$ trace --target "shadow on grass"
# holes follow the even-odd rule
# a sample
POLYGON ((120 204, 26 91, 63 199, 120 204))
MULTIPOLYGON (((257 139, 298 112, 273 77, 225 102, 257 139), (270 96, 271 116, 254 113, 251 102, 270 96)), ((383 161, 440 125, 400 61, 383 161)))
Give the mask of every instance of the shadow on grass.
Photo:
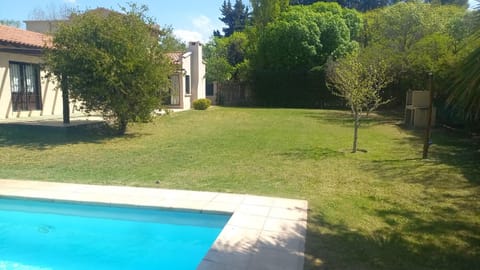
POLYGON ((410 182, 423 184, 427 186, 438 183, 437 179, 441 179, 444 174, 454 171, 460 172, 471 184, 480 185, 480 141, 471 138, 463 134, 453 133, 447 130, 439 128, 432 131, 432 144, 429 149, 428 156, 429 158, 425 160, 421 159, 423 147, 423 130, 404 130, 400 125, 398 128, 414 136, 399 141, 395 141, 395 144, 404 145, 410 148, 418 147, 418 156, 408 159, 380 160, 373 160, 371 164, 364 167, 366 169, 375 172, 383 179, 399 179, 410 182))
MULTIPOLYGON (((423 130, 404 130, 399 124, 398 129, 411 135, 407 138, 391 142, 410 149, 418 148, 417 156, 408 157, 402 156, 396 159, 363 160, 360 165, 362 170, 375 174, 385 186, 379 189, 392 190, 380 195, 366 197, 373 203, 362 210, 383 223, 382 229, 370 231, 356 230, 351 226, 331 222, 320 214, 310 216, 307 237, 307 258, 306 269, 480 269, 480 162, 480 142, 467 136, 440 129, 433 130, 433 144, 430 149, 428 160, 421 160, 423 130), (394 190, 396 184, 405 187, 405 194, 412 187, 420 193, 416 195, 402 194, 402 188, 394 190)), ((306 115, 324 123, 331 123, 339 125, 351 125, 351 115, 347 112, 323 111, 318 113, 310 113, 306 115)), ((385 114, 373 119, 368 125, 385 124, 398 124, 398 116, 385 114)))
MULTIPOLYGON (((425 230, 429 237, 445 238, 441 231, 436 230, 432 231, 428 228, 461 228, 465 226, 469 229, 476 229, 460 221, 455 221, 459 224, 440 221, 427 222, 428 227, 398 228, 387 228, 368 233, 354 231, 341 224, 331 224, 321 216, 313 216, 309 221, 321 227, 321 230, 309 229, 307 233, 307 251, 314 251, 314 254, 306 253, 306 269, 479 269, 480 265, 479 249, 480 239, 464 237, 470 247, 453 247, 438 241, 424 241, 415 238, 427 237, 421 232, 425 230)), ((411 213, 397 213, 414 219, 415 215, 411 213)), ((412 223, 425 224, 420 220, 413 220, 412 223)))
POLYGON ((346 153, 327 148, 319 147, 313 147, 315 148, 301 149, 294 149, 290 151, 283 153, 279 154, 287 158, 300 160, 305 159, 322 160, 328 158, 344 156, 345 154, 346 153))
MULTIPOLYGON (((393 192, 392 196, 389 192, 366 197, 372 202, 368 208, 364 207, 363 211, 384 222, 385 226, 379 230, 367 232, 356 231, 345 225, 331 223, 320 215, 310 217, 309 223, 319 228, 311 227, 308 231, 308 251, 316 251, 308 256, 310 269, 480 269, 480 224, 479 220, 480 208, 480 156, 478 142, 457 134, 451 134, 443 130, 434 130, 434 144, 431 148, 429 161, 418 158, 405 158, 367 161, 360 165, 362 170, 374 173, 386 186, 395 185, 404 186, 407 193, 410 185, 420 188, 418 194, 402 194, 401 188, 393 192)), ((414 136, 396 143, 404 144, 409 147, 420 145, 421 139, 416 131, 410 131, 414 136)))
MULTIPOLYGON (((55 127, 31 125, 13 124, 0 124, 0 147, 5 147, 12 146, 42 150, 55 146, 80 143, 97 143, 117 137, 116 131, 105 124, 97 125, 86 125, 67 127, 55 127)), ((125 135, 121 137, 131 137, 136 135, 125 135)))
MULTIPOLYGON (((354 120, 351 111, 345 110, 346 111, 332 110, 323 110, 316 112, 306 112, 305 115, 306 117, 314 119, 323 123, 346 126, 353 126, 353 122, 354 120)), ((390 113, 386 112, 376 112, 370 114, 367 116, 363 116, 360 120, 360 125, 367 126, 371 126, 385 124, 398 124, 401 119, 397 114, 390 113)))

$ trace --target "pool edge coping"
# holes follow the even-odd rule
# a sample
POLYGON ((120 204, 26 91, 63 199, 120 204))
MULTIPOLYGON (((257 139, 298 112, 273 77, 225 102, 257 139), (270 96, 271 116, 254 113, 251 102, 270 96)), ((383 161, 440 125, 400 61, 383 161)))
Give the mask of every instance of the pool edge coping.
POLYGON ((231 217, 197 268, 199 270, 234 269, 244 269, 248 270, 261 269, 283 269, 302 270, 304 265, 304 255, 307 225, 308 201, 301 200, 240 194, 198 191, 122 186, 92 185, 37 181, 0 179, 0 196, 12 196, 24 198, 35 198, 51 200, 98 203, 107 204, 117 204, 133 206, 142 206, 212 213, 232 213, 231 217))

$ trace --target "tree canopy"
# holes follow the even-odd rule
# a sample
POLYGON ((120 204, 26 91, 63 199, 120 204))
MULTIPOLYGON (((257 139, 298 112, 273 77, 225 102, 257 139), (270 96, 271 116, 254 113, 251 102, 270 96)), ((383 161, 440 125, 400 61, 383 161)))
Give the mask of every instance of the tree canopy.
POLYGON ((62 24, 53 37, 53 48, 48 50, 46 56, 46 66, 59 81, 66 81, 68 87, 62 91, 68 91, 72 98, 81 102, 85 110, 99 112, 105 116, 113 119, 120 133, 124 132, 129 121, 148 121, 154 109, 159 107, 162 96, 161 89, 166 89, 167 80, 171 70, 171 65, 165 54, 165 49, 159 42, 159 35, 163 37, 169 32, 158 28, 151 19, 146 16, 146 6, 138 7, 132 4, 129 9, 124 9, 122 13, 113 12, 93 11, 82 13, 74 13, 68 23, 62 24))
POLYGON ((230 0, 224 0, 224 1, 220 9, 222 15, 219 19, 228 26, 222 29, 225 37, 229 37, 235 32, 239 32, 244 30, 250 21, 250 15, 249 8, 243 4, 242 0, 235 0, 235 4, 234 2, 233 6, 230 0))
MULTIPOLYGON (((280 0, 271 1, 263 0, 251 0, 252 12, 252 24, 241 31, 235 39, 223 38, 214 40, 216 58, 207 60, 207 70, 216 71, 217 77, 223 80, 245 80, 250 83, 258 103, 270 106, 326 106, 324 98, 328 98, 332 104, 339 104, 330 96, 325 94, 325 64, 328 59, 339 60, 343 57, 356 52, 373 57, 388 66, 393 80, 382 93, 383 97, 393 97, 394 101, 388 106, 403 106, 407 90, 420 90, 426 88, 427 74, 433 73, 433 85, 437 93, 436 104, 440 115, 445 115, 444 104, 448 96, 450 101, 460 106, 451 106, 460 111, 472 107, 468 101, 475 101, 477 91, 463 83, 457 85, 469 90, 456 90, 454 94, 450 94, 452 82, 463 76, 455 75, 456 70, 462 70, 463 75, 470 74, 469 83, 475 81, 474 69, 476 56, 473 52, 478 46, 478 39, 472 38, 472 34, 478 26, 474 17, 475 11, 467 10, 465 0, 400 1, 394 0, 370 1, 343 0, 335 1, 295 0, 290 1, 280 0), (461 66, 468 66, 470 70, 463 70, 461 66), (463 60, 470 55, 470 62, 463 60), (317 81, 311 76, 316 76, 317 81)), ((472 109, 467 110, 472 116, 472 109)))
POLYGON ((343 98, 351 110, 354 117, 354 136, 353 140, 352 153, 357 152, 358 129, 360 124, 360 120, 363 113, 368 113, 376 109, 383 104, 389 102, 382 97, 381 92, 392 80, 388 68, 387 63, 379 57, 369 57, 373 55, 362 54, 352 53, 335 61, 331 60, 327 63, 326 75, 329 86, 335 94, 343 98))
MULTIPOLYGON (((289 2, 293 5, 309 5, 318 2, 335 2, 339 3, 343 7, 355 9, 363 12, 388 6, 395 4, 399 2, 415 2, 415 1, 388 0, 325 0, 327 1, 321 0, 292 0, 289 2)), ((455 5, 464 7, 468 5, 468 0, 426 0, 423 2, 427 3, 445 5, 455 5)), ((417 2, 421 1, 416 1, 417 2)))

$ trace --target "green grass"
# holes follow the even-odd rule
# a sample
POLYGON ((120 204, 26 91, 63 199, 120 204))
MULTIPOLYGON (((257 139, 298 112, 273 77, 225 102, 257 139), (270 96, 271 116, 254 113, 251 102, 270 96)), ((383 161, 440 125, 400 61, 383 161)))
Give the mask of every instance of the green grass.
POLYGON ((359 147, 368 151, 351 154, 352 122, 348 113, 339 111, 229 108, 214 107, 206 111, 189 111, 158 118, 153 123, 132 125, 125 137, 116 137, 103 134, 95 130, 74 129, 67 131, 59 129, 0 125, 0 178, 25 179, 97 184, 110 184, 244 193, 305 199, 309 201, 309 211, 305 269, 480 269, 480 147, 479 142, 440 130, 434 130, 430 160, 420 160, 422 147, 421 133, 403 130, 396 123, 398 119, 391 116, 377 116, 363 123, 360 130, 359 147))

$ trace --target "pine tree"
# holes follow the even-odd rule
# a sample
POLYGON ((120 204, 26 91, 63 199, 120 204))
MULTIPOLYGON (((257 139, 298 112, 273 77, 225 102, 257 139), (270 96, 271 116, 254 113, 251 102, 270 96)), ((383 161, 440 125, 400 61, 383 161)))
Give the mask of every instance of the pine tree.
POLYGON ((231 36, 234 32, 243 31, 249 22, 249 17, 250 15, 248 7, 243 4, 241 0, 236 0, 233 6, 230 0, 227 1, 225 0, 222 5, 220 9, 222 15, 219 19, 228 26, 223 28, 224 36, 227 37, 231 36))

